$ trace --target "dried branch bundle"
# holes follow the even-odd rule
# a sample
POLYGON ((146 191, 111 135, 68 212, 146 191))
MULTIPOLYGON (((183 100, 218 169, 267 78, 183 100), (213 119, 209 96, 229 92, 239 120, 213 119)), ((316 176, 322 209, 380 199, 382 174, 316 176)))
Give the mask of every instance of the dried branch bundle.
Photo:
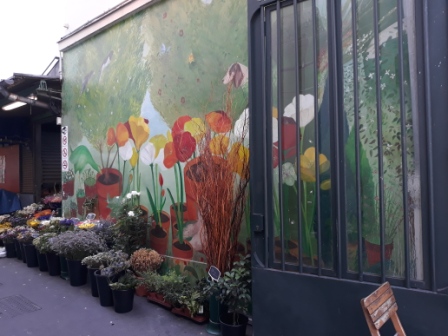
MULTIPOLYGON (((224 272, 230 270, 238 256, 237 245, 245 209, 247 188, 249 181, 249 151, 244 145, 244 136, 247 132, 243 132, 242 137, 237 138, 229 133, 225 135, 221 134, 212 136, 211 130, 207 130, 207 134, 203 141, 198 145, 199 154, 196 164, 187 172, 193 181, 198 209, 203 221, 202 240, 203 251, 207 259, 208 266, 212 265, 224 272)), ((245 124, 243 128, 249 126, 245 124)))

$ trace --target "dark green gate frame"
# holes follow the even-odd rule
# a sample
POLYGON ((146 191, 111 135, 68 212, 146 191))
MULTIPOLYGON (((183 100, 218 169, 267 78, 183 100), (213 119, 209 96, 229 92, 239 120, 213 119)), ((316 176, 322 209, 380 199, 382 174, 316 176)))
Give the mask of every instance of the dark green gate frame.
MULTIPOLYGON (((334 238, 336 242, 334 273, 329 275, 322 270, 309 270, 300 263, 294 274, 283 261, 276 267, 269 254, 272 238, 272 215, 270 211, 270 202, 272 195, 272 146, 267 145, 271 136, 270 113, 267 108, 266 97, 271 89, 266 67, 269 56, 265 42, 268 34, 264 17, 270 6, 274 6, 277 10, 286 4, 296 5, 302 1, 248 0, 249 40, 251 175, 251 211, 253 266, 253 311, 254 331, 257 336, 290 335, 368 335, 368 330, 358 301, 377 288, 377 284, 387 280, 382 266, 381 276, 350 277, 344 272, 343 257, 346 242, 341 232, 345 229, 343 207, 337 200, 343 191, 336 187, 332 195, 336 212, 333 225, 337 230, 334 238)), ((444 0, 415 0, 416 23, 418 107, 419 121, 417 126, 419 131, 422 207, 424 281, 411 281, 409 274, 409 256, 406 261, 407 269, 404 279, 388 279, 393 284, 404 329, 411 335, 444 335, 448 329, 447 309, 448 305, 448 243, 448 226, 446 222, 448 215, 448 143, 446 130, 448 126, 448 40, 446 36, 448 29, 448 3, 444 0)), ((342 164, 338 152, 341 148, 338 135, 341 131, 338 120, 342 106, 341 68, 342 62, 336 41, 340 40, 340 1, 328 0, 330 55, 329 74, 332 127, 333 155, 330 161, 342 164)), ((336 182, 342 184, 337 164, 332 166, 332 176, 336 176, 336 182)), ((383 229, 380 238, 384 241, 383 229)), ((384 265, 384 243, 382 260, 384 265)))

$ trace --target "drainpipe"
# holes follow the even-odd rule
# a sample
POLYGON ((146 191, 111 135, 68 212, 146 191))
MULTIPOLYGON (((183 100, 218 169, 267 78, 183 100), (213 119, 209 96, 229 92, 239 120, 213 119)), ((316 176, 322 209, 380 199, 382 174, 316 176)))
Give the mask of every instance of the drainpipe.
POLYGON ((22 102, 30 105, 33 106, 44 108, 49 110, 56 115, 60 116, 60 113, 57 108, 46 103, 25 97, 19 96, 15 94, 8 92, 4 87, 0 85, 0 94, 1 94, 6 98, 11 101, 15 102, 16 101, 22 102))

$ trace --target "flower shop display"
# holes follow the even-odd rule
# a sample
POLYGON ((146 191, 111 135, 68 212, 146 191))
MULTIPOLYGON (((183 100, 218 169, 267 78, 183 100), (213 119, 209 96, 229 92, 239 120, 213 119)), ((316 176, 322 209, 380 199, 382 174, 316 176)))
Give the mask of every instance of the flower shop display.
POLYGON ((16 256, 15 244, 14 242, 16 235, 14 231, 14 229, 10 228, 8 229, 4 229, 0 235, 0 239, 2 240, 6 250, 7 258, 15 258, 16 256))
POLYGON ((35 246, 32 244, 34 239, 39 235, 34 229, 30 227, 25 230, 23 230, 17 235, 17 239, 21 245, 25 257, 22 259, 26 261, 28 267, 37 267, 38 263, 36 251, 35 246))
MULTIPOLYGON (((162 265, 163 259, 157 251, 149 249, 143 248, 134 252, 130 257, 131 267, 135 274, 141 279, 142 274, 146 272, 153 272, 157 270, 162 265)), ((136 288, 136 294, 139 296, 147 296, 147 290, 144 284, 139 284, 136 288)))
POLYGON ((69 278, 71 286, 83 286, 87 281, 87 268, 80 262, 86 257, 97 253, 106 250, 106 246, 103 240, 93 232, 87 231, 80 230, 76 231, 66 231, 50 239, 52 249, 61 256, 66 258, 67 262, 69 278))
POLYGON ((108 284, 112 291, 115 312, 120 313, 125 313, 129 312, 133 309, 134 295, 134 291, 137 284, 137 280, 134 275, 130 271, 126 271, 126 273, 118 278, 118 281, 108 284))
POLYGON ((148 220, 140 206, 140 192, 132 191, 122 198, 116 197, 109 202, 109 206, 112 208, 111 217, 116 218, 116 222, 112 227, 114 239, 114 244, 116 249, 121 250, 130 255, 135 251, 142 247, 145 247, 147 230, 148 226, 147 221, 148 220))
MULTIPOLYGON (((117 251, 111 250, 95 256, 95 262, 98 262, 99 269, 94 272, 101 306, 113 306, 113 298, 111 290, 109 286, 110 281, 117 278, 124 273, 130 266, 130 262, 128 259, 128 254, 121 251, 117 251)), ((94 263, 93 258, 83 262, 94 263)))
POLYGON ((233 267, 230 271, 224 273, 217 282, 212 282, 205 288, 205 292, 209 295, 213 295, 214 293, 218 293, 217 298, 226 309, 220 311, 221 332, 223 336, 231 336, 229 335, 244 336, 246 333, 246 328, 248 320, 247 316, 251 299, 251 272, 250 255, 248 255, 241 260, 234 262, 233 267))

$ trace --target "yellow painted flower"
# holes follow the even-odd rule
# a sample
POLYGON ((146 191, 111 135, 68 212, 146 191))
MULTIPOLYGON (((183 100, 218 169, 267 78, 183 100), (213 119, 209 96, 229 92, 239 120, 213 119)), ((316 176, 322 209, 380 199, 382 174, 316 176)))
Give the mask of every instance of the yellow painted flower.
POLYGON ((244 146, 240 143, 233 144, 229 154, 228 159, 233 168, 234 172, 238 173, 242 178, 248 178, 247 174, 249 173, 248 163, 249 165, 249 155, 250 153, 248 148, 244 146))
POLYGON ((209 145, 211 152, 215 155, 225 155, 227 152, 229 144, 229 137, 228 137, 224 135, 217 135, 210 140, 210 144, 209 145))
MULTIPOLYGON (((304 154, 300 156, 300 167, 301 179, 306 182, 316 182, 316 176, 315 171, 316 173, 315 147, 311 147, 306 150, 304 154)), ((319 170, 320 174, 326 172, 330 167, 330 163, 324 154, 319 154, 319 170)))
POLYGON ((327 190, 331 189, 331 181, 332 180, 328 179, 324 181, 323 181, 320 186, 321 190, 327 190))
POLYGON ((134 168, 136 165, 138 161, 138 157, 139 157, 138 153, 135 147, 133 147, 132 150, 133 153, 131 158, 129 162, 130 162, 131 166, 134 168))
POLYGON ((143 117, 137 117, 131 116, 129 119, 129 123, 131 131, 137 150, 141 150, 140 149, 143 144, 149 137, 149 127, 147 123, 145 121, 143 117))
POLYGON ((192 118, 191 120, 187 121, 184 125, 184 131, 190 132, 191 135, 195 138, 196 142, 200 141, 205 137, 206 133, 206 129, 205 124, 201 118, 192 118))
POLYGON ((156 158, 159 154, 160 150, 162 150, 165 146, 168 141, 167 136, 166 138, 162 133, 151 138, 149 141, 150 142, 154 145, 155 149, 155 156, 156 158))

